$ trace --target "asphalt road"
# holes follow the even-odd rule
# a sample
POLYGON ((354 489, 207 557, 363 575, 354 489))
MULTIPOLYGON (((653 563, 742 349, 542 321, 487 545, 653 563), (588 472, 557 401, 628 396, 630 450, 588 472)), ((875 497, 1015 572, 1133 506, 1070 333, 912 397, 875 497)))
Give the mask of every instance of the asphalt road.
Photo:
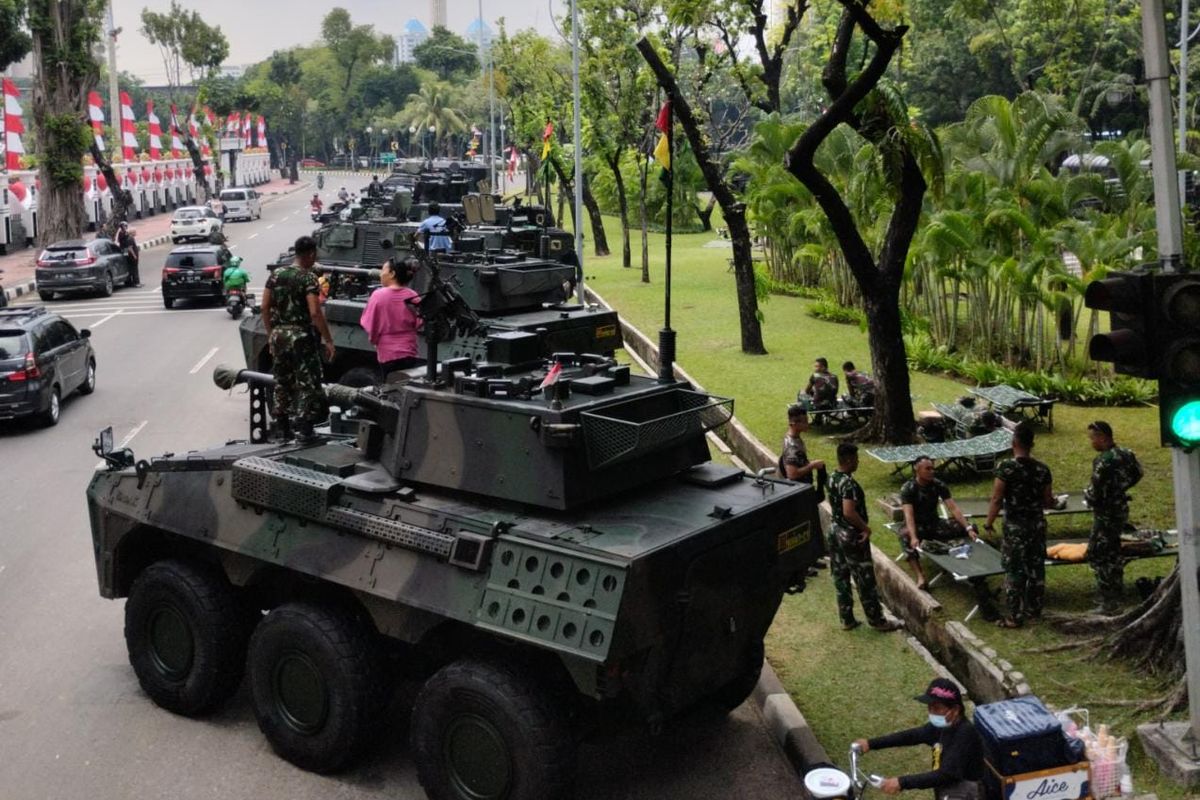
MULTIPOLYGON (((81 328, 90 328, 98 364, 97 392, 65 401, 59 426, 45 430, 31 423, 0 423, 0 800, 168 798, 175 800, 198 798, 423 798, 406 747, 406 705, 402 695, 395 704, 394 721, 368 756, 339 776, 317 776, 276 758, 256 727, 246 687, 216 714, 201 720, 181 718, 155 707, 140 689, 127 659, 122 630, 124 601, 105 601, 98 596, 84 491, 98 460, 89 448, 98 430, 112 424, 117 442, 128 444, 139 458, 195 449, 247 435, 248 402, 243 394, 221 392, 210 381, 216 363, 242 364, 236 324, 220 307, 180 302, 173 311, 163 308, 157 279, 168 246, 143 253, 141 289, 120 289, 113 297, 60 300, 49 304, 81 328)), ((681 720, 656 737, 636 731, 583 746, 577 783, 579 798, 790 798, 799 795, 799 782, 767 735, 757 711, 747 704, 728 717, 681 720)), ((255 291, 261 292, 267 264, 297 236, 310 231, 306 193, 298 192, 265 206, 261 221, 227 225, 231 248, 244 257, 255 291)))

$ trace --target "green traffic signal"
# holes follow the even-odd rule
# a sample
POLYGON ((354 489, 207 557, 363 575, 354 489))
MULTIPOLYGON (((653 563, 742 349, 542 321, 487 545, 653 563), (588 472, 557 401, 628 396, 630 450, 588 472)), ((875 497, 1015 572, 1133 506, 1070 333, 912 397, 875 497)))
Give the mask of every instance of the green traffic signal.
POLYGON ((1200 442, 1200 400, 1191 400, 1174 411, 1171 420, 1171 431, 1180 443, 1195 445, 1200 442))

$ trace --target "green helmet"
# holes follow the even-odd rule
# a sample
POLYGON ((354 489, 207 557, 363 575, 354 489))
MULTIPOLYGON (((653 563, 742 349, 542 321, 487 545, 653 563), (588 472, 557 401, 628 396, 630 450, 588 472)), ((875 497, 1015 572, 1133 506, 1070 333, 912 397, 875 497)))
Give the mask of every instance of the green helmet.
POLYGON ((244 258, 235 255, 230 258, 228 264, 229 268, 239 268, 244 258))

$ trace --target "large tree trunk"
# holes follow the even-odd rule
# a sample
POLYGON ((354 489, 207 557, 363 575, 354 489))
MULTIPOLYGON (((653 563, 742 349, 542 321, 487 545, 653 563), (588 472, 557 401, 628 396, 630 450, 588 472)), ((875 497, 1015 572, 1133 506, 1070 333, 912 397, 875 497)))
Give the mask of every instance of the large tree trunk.
POLYGON ((109 216, 97 231, 98 235, 114 240, 118 224, 128 220, 128 210, 133 206, 133 198, 130 192, 122 187, 106 155, 99 150, 93 137, 90 147, 91 153, 95 164, 107 182, 112 199, 111 212, 109 216))
POLYGON ((79 51, 91 48, 98 34, 96 12, 90 11, 87 4, 71 0, 36 2, 28 9, 35 73, 32 109, 39 161, 39 180, 41 184, 38 201, 39 232, 37 244, 44 246, 59 240, 80 238, 83 231, 85 212, 82 188, 82 159, 92 135, 84 136, 87 116, 86 97, 98 80, 98 69, 93 61, 80 58, 79 51))
POLYGON ((711 219, 716 205, 716 200, 715 196, 710 195, 708 202, 703 207, 698 204, 694 204, 694 207, 702 226, 702 231, 709 233, 712 229, 711 219))
MULTIPOLYGON (((596 256, 608 256, 610 252, 604 227, 601 212, 597 202, 592 194, 584 173, 582 189, 582 202, 588 213, 593 234, 594 252, 596 256)), ((553 167, 558 177, 560 186, 560 210, 565 197, 569 197, 573 224, 578 231, 579 222, 575 218, 574 190, 573 175, 568 173, 556 156, 552 154, 550 158, 553 167)))
POLYGON ((899 286, 897 282, 894 289, 883 289, 874 297, 864 298, 864 304, 867 320, 868 337, 873 369, 877 380, 876 411, 872 433, 877 430, 886 442, 911 442, 913 438, 913 416, 911 400, 910 377, 902 334, 899 301, 899 286))
POLYGON ((622 236, 622 267, 631 268, 631 238, 630 234, 628 201, 620 166, 619 153, 605 159, 613 174, 618 198, 619 214, 622 236))
POLYGON ((693 153, 709 188, 720 205, 729 227, 733 252, 742 352, 751 355, 766 354, 758 314, 758 307, 753 268, 751 235, 745 220, 745 205, 736 196, 725 177, 725 172, 713 156, 705 129, 680 90, 677 81, 648 39, 642 37, 636 45, 673 105, 674 112, 684 130, 693 153))

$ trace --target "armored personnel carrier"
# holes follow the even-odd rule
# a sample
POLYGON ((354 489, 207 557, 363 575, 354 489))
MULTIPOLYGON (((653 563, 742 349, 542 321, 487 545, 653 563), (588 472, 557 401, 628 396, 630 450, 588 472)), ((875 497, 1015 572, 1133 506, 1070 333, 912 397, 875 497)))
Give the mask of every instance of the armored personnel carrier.
MULTIPOLYGON (((477 250, 441 256, 438 267, 457 285, 469 305, 483 317, 484 326, 443 344, 451 357, 467 357, 478 362, 505 360, 503 349, 520 346, 524 355, 532 345, 542 355, 565 351, 611 354, 623 344, 617 314, 610 310, 570 303, 577 270, 572 264, 532 257, 518 251, 477 250)), ((332 289, 324 307, 336 348, 335 359, 325 365, 326 380, 364 387, 376 379, 376 352, 359 323, 374 281, 365 267, 377 267, 392 254, 401 259, 410 253, 402 228, 388 222, 341 223, 323 228, 318 237, 318 261, 329 277, 332 289)), ((247 368, 269 373, 271 360, 262 319, 256 314, 240 322, 239 331, 247 368)), ((429 269, 421 268, 411 287, 420 293, 428 291, 429 269)))
MULTIPOLYGON (((125 631, 130 660, 142 688, 159 706, 184 716, 200 716, 232 697, 246 674, 259 727, 278 754, 302 768, 327 773, 348 764, 371 741, 387 708, 388 688, 400 677, 422 682, 408 730, 419 778, 430 798, 548 800, 569 795, 577 739, 597 717, 636 718, 653 726, 700 702, 735 708, 754 687, 763 659, 763 639, 785 592, 799 589, 820 548, 812 488, 710 463, 705 433, 730 419, 734 401, 705 394, 678 380, 641 378, 607 357, 560 353, 550 358, 485 364, 454 357, 410 371, 408 381, 369 388, 325 387, 334 412, 328 431, 310 442, 230 443, 212 449, 137 460, 129 450, 114 452, 109 428, 95 446, 108 465, 94 475, 87 492, 100 594, 126 600, 125 631)), ((478 322, 449 286, 439 283, 424 314, 427 332, 478 322)), ((218 385, 270 382, 269 375, 217 370, 218 385)))

